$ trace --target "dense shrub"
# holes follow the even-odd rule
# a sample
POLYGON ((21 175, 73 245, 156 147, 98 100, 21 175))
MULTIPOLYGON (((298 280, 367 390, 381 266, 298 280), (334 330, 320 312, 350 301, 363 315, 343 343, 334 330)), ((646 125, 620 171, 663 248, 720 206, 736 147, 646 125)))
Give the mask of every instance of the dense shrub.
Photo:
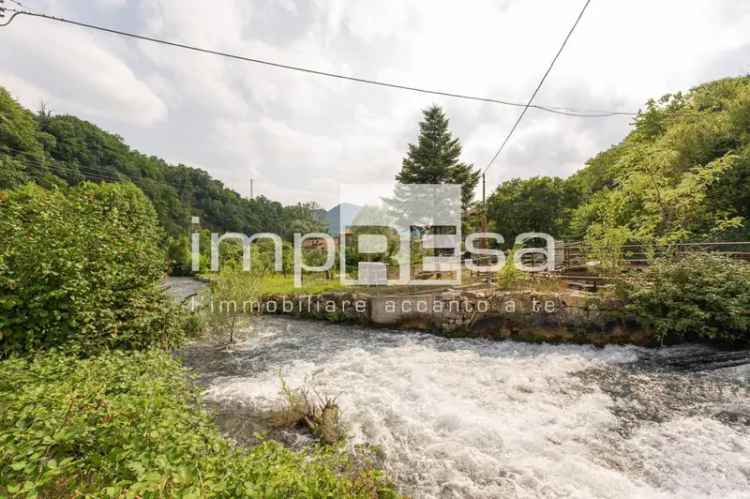
POLYGON ((750 342, 750 264, 716 255, 695 253, 683 257, 658 260, 639 276, 629 281, 625 288, 630 310, 636 314, 645 325, 653 329, 660 338, 691 336, 730 342, 750 342))
POLYGON ((207 414, 199 408, 199 401, 182 368, 166 353, 159 351, 110 353, 85 359, 69 357, 54 351, 32 358, 13 358, 0 363, 0 497, 38 495, 42 497, 255 497, 262 498, 393 497, 380 474, 370 466, 356 463, 342 450, 317 448, 308 452, 293 452, 269 440, 250 450, 241 450, 233 447, 220 435, 207 414))
POLYGON ((153 207, 136 186, 129 184, 83 184, 68 191, 48 190, 31 184, 14 191, 0 193, 0 356, 63 345, 74 347, 84 354, 91 354, 107 348, 145 348, 152 345, 170 346, 180 340, 181 330, 177 313, 159 286, 166 267, 164 251, 160 246, 161 236, 153 207))
POLYGON ((230 343, 234 343, 236 333, 246 324, 251 315, 260 313, 260 306, 261 277, 258 273, 242 271, 240 265, 234 262, 229 262, 221 268, 220 272, 211 274, 210 297, 211 302, 205 311, 206 332, 217 339, 224 340, 230 343))

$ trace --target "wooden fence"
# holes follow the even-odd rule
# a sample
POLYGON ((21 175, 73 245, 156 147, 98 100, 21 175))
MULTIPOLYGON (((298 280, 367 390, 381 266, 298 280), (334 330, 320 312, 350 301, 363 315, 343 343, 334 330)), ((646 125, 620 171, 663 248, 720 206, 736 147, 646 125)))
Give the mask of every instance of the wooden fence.
MULTIPOLYGON (((716 242, 696 242, 678 243, 670 245, 663 245, 627 244, 622 246, 624 261, 631 266, 647 265, 652 257, 677 256, 693 252, 714 252, 734 258, 750 261, 750 241, 718 241, 716 242)), ((591 246, 584 242, 559 242, 556 252, 556 269, 564 269, 585 266, 587 261, 591 259, 591 246)))

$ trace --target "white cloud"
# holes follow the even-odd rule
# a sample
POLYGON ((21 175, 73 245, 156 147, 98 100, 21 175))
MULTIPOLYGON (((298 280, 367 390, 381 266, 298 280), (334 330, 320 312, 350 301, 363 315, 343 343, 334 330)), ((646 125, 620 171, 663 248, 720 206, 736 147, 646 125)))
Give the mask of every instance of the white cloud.
MULTIPOLYGON (((336 202, 339 183, 390 182, 398 170, 409 142, 416 140, 421 109, 433 103, 442 105, 451 119, 452 131, 464 141, 464 160, 482 168, 503 140, 520 109, 397 91, 228 60, 142 42, 135 43, 47 22, 26 19, 0 34, 0 76, 14 94, 53 101, 53 109, 83 115, 115 130, 143 151, 201 166, 243 194, 249 194, 249 176, 255 178, 256 191, 285 202, 316 200, 328 206, 336 202)), ((95 14, 104 24, 249 56, 370 78, 525 102, 579 11, 580 3, 545 0, 478 0, 467 5, 452 1, 286 0, 282 3, 270 0, 212 2, 167 0, 145 0, 135 5, 114 8, 110 2, 95 4, 95 10, 58 0, 49 4, 56 14, 85 19, 95 14)), ((593 2, 536 100, 540 103, 581 108, 637 110, 650 97, 689 88, 708 79, 736 75, 750 58, 746 35, 750 12, 746 2, 698 0, 692 2, 635 0, 628 2, 593 2)), ((599 151, 622 139, 629 129, 629 118, 586 120, 530 111, 498 162, 488 173, 488 189, 510 176, 568 175, 599 151)))
POLYGON ((167 106, 134 72, 125 62, 110 51, 99 46, 99 40, 90 33, 77 29, 34 18, 21 17, 2 32, 3 42, 0 52, 0 64, 5 72, 21 83, 22 88, 10 88, 14 92, 24 95, 33 93, 36 97, 43 97, 56 111, 76 113, 91 119, 107 117, 134 125, 146 127, 167 117, 167 106), (43 89, 44 95, 40 96, 39 89, 43 89))

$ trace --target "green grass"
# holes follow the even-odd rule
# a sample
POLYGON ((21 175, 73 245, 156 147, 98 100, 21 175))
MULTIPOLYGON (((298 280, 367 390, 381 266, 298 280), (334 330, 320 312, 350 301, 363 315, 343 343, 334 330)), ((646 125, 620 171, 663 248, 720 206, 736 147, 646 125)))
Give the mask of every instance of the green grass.
POLYGON ((279 274, 271 274, 261 277, 260 294, 264 296, 285 294, 288 295, 311 294, 317 294, 344 289, 340 282, 338 276, 331 279, 327 279, 322 275, 305 275, 301 287, 295 289, 292 275, 286 276, 279 274))
MULTIPOLYGON (((248 275, 248 278, 255 278, 260 279, 259 288, 259 295, 263 296, 274 295, 285 295, 318 294, 333 291, 338 291, 352 287, 343 286, 337 276, 331 279, 326 279, 323 275, 319 274, 305 275, 302 286, 298 288, 294 286, 293 276, 274 273, 264 275, 259 277, 255 277, 248 275)), ((210 273, 198 274, 198 277, 209 282, 215 279, 216 274, 210 273)))

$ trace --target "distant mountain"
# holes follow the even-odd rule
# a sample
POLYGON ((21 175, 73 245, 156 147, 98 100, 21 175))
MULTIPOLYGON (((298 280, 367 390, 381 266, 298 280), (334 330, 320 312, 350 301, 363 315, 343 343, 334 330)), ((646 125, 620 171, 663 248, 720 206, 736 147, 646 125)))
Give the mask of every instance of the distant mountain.
POLYGON ((340 228, 350 226, 362 207, 360 206, 349 203, 341 203, 328 211, 325 218, 328 224, 328 230, 331 235, 338 235, 340 232, 340 228))
POLYGON ((328 211, 322 208, 314 208, 310 210, 311 217, 316 221, 324 225, 323 232, 327 232, 329 224, 328 219, 328 211))

